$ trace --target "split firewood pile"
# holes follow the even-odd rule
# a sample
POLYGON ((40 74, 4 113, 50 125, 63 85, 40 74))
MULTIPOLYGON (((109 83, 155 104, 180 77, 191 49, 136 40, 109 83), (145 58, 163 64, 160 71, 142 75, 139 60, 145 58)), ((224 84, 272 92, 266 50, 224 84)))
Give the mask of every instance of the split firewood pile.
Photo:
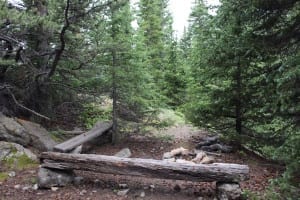
POLYGON ((219 139, 219 136, 215 136, 211 137, 207 137, 198 142, 194 150, 191 151, 182 147, 174 149, 169 152, 164 153, 163 158, 163 160, 167 160, 167 161, 180 163, 199 164, 211 164, 215 162, 216 160, 214 156, 221 156, 221 154, 220 153, 228 153, 232 152, 232 147, 221 143, 219 139), (215 153, 217 152, 221 152, 219 153, 215 153))
POLYGON ((197 150, 189 151, 189 150, 182 147, 179 147, 181 148, 174 149, 169 152, 164 153, 163 158, 163 160, 180 163, 195 164, 211 164, 215 162, 215 161, 214 157, 210 156, 208 156, 206 152, 197 150))

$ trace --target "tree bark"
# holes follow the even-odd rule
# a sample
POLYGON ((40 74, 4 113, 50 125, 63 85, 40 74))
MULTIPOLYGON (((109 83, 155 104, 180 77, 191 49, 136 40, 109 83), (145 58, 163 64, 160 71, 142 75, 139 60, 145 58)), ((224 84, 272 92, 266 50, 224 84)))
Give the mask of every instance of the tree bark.
POLYGON ((92 171, 107 174, 139 176, 153 178, 157 178, 179 180, 198 181, 211 182, 215 181, 224 182, 240 182, 249 179, 249 167, 245 165, 219 163, 211 164, 195 164, 179 163, 161 160, 133 158, 122 158, 113 156, 109 156, 89 154, 67 154, 50 152, 46 152, 41 155, 42 162, 42 167, 63 170, 77 170, 92 171))
POLYGON ((241 135, 242 133, 242 106, 241 97, 242 99, 241 90, 242 85, 241 80, 241 72, 240 57, 237 64, 236 79, 236 94, 237 92, 236 99, 235 111, 236 119, 236 124, 235 122, 236 128, 236 132, 241 135))
MULTIPOLYGON (((117 142, 118 138, 118 130, 117 111, 117 103, 118 99, 116 78, 118 77, 116 77, 117 63, 117 55, 115 47, 113 47, 112 50, 112 90, 113 108, 112 118, 113 122, 112 129, 112 143, 114 144, 117 142)), ((116 39, 117 30, 116 29, 116 25, 113 21, 112 23, 112 32, 111 36, 113 41, 117 40, 116 39)), ((113 20, 115 15, 114 4, 113 3, 110 7, 111 11, 111 17, 113 20)))

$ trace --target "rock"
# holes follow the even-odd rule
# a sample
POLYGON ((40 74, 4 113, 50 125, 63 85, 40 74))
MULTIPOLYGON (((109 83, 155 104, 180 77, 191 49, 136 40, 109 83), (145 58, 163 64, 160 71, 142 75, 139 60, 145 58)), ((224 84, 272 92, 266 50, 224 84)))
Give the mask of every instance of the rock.
POLYGON ((65 186, 72 183, 74 180, 74 173, 71 171, 48 169, 44 168, 40 168, 38 172, 38 184, 39 188, 49 188, 59 186, 65 186))
POLYGON ((128 158, 132 155, 130 149, 129 148, 125 148, 119 151, 119 152, 114 155, 114 156, 119 157, 128 158))
POLYGON ((204 198, 202 197, 198 197, 197 200, 204 200, 204 198))
POLYGON ((151 189, 155 189, 155 185, 149 185, 150 190, 151 189))
POLYGON ((57 144, 56 143, 50 136, 50 135, 47 130, 38 124, 32 122, 19 119, 17 121, 24 127, 27 132, 31 137, 31 143, 30 145, 42 151, 52 151, 53 147, 57 144))
POLYGON ((38 188, 38 184, 34 184, 32 187, 33 190, 37 190, 38 188))
POLYGON ((14 186, 14 189, 20 189, 21 187, 22 186, 18 184, 14 186))
POLYGON ((19 119, 11 118, 7 117, 1 113, 0 114, 0 140, 16 143, 26 147, 28 146, 32 146, 41 151, 50 151, 54 147, 56 143, 52 139, 48 133, 46 129, 43 128, 39 125, 35 123, 19 119))
POLYGON ((51 187, 51 190, 55 192, 56 191, 60 188, 56 187, 51 187))
POLYGON ((145 192, 143 190, 140 195, 141 198, 144 198, 145 196, 145 192))
POLYGON ((12 171, 8 173, 8 176, 11 177, 15 177, 16 176, 16 172, 12 171))
POLYGON ((78 176, 76 177, 75 177, 73 181, 74 183, 74 185, 79 185, 83 182, 84 178, 79 176, 78 176))
POLYGON ((15 143, 5 142, 4 141, 0 141, 0 161, 5 160, 11 158, 17 158, 23 155, 25 155, 29 158, 34 161, 37 161, 37 156, 30 151, 31 150, 27 149, 20 145, 15 143))
POLYGON ((125 190, 121 190, 117 192, 117 195, 120 196, 126 196, 128 194, 129 190, 130 189, 123 189, 125 190))
POLYGON ((239 184, 235 183, 217 183, 217 195, 219 200, 235 200, 240 199, 241 195, 242 192, 240 187, 239 184))
POLYGON ((85 190, 83 190, 78 194, 82 196, 86 194, 88 192, 85 190))
POLYGON ((214 163, 214 158, 209 156, 205 156, 201 161, 200 164, 210 164, 214 163))

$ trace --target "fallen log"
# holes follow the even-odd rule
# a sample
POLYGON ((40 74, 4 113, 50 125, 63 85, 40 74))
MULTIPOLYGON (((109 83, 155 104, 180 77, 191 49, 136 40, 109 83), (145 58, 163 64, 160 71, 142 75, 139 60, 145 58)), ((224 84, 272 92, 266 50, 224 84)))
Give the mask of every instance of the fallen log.
POLYGON ((110 122, 100 122, 102 123, 98 123, 89 131, 79 135, 68 140, 55 146, 54 147, 54 151, 66 153, 71 151, 77 147, 87 142, 91 141, 96 138, 100 136, 112 128, 112 123, 110 122))
POLYGON ((196 181, 211 182, 215 181, 224 182, 240 182, 249 179, 249 167, 245 165, 220 163, 208 164, 199 164, 177 163, 160 160, 133 158, 123 158, 112 156, 89 154, 69 154, 50 152, 45 152, 41 154, 41 160, 42 162, 41 167, 45 168, 61 170, 76 170, 91 171, 108 174, 125 175, 139 176, 153 178, 196 181))

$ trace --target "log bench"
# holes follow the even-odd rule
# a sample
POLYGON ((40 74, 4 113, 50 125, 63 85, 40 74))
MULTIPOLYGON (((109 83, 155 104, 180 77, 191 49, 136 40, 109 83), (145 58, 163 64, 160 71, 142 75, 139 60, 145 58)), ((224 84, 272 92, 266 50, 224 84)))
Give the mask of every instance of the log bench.
POLYGON ((60 152, 65 153, 70 152, 76 148, 77 147, 83 144, 94 140, 98 138, 108 131, 112 128, 112 122, 98 122, 92 129, 88 131, 70 139, 66 141, 55 146, 54 146, 53 150, 57 152, 60 152))
MULTIPOLYGON (((249 179, 249 167, 245 165, 221 163, 207 164, 201 164, 179 163, 164 160, 160 160, 136 158, 124 158, 112 156, 89 154, 71 154, 52 152, 45 152, 40 155, 41 162, 41 166, 38 177, 38 183, 39 187, 63 186, 67 183, 62 183, 62 177, 68 177, 69 183, 72 182, 73 170, 79 170, 97 172, 106 174, 125 175, 164 179, 183 180, 201 182, 217 182, 217 191, 219 199, 225 199, 221 196, 231 195, 235 196, 242 192, 239 186, 239 182, 244 181, 249 179), (52 174, 52 183, 48 184, 44 176, 47 171, 52 174), (234 193, 226 194, 224 192, 228 186, 233 186, 236 188, 234 193)), ((230 199, 234 199, 233 197, 227 198, 230 199)))

